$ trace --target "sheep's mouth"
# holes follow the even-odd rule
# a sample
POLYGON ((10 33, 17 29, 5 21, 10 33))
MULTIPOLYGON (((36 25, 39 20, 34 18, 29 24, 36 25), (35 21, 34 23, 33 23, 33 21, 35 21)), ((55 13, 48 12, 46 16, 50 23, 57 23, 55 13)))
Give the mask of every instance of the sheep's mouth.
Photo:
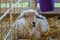
POLYGON ((33 27, 35 27, 35 24, 33 24, 33 27))
POLYGON ((35 27, 36 22, 32 22, 33 27, 35 27))

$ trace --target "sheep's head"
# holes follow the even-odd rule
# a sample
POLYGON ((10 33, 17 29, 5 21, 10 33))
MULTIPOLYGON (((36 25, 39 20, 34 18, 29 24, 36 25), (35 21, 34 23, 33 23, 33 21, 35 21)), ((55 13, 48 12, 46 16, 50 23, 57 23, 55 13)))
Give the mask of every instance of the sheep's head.
POLYGON ((23 11, 20 16, 19 19, 22 18, 26 19, 25 20, 25 25, 24 25, 26 28, 30 33, 31 36, 33 32, 33 31, 37 29, 35 29, 36 27, 36 23, 37 19, 36 21, 37 17, 39 17, 37 11, 33 10, 25 10, 27 11, 23 11))
POLYGON ((24 18, 26 21, 27 25, 32 25, 34 28, 36 23, 36 18, 38 14, 35 10, 25 10, 27 11, 23 11, 20 16, 19 18, 24 18))
MULTIPOLYGON (((25 27, 24 28, 26 27, 27 30, 26 31, 29 31, 30 35, 34 34, 39 37, 40 34, 40 31, 42 32, 42 28, 40 26, 41 26, 39 22, 37 22, 37 18, 42 18, 42 17, 40 17, 40 15, 38 15, 37 11, 34 10, 27 10, 22 12, 20 16, 19 16, 19 19, 24 18, 25 19, 24 21, 25 21, 25 25, 24 25, 25 27), (38 28, 37 25, 38 25, 38 28), (39 23, 39 24, 38 23, 39 23), (38 30, 39 29, 39 30, 38 30)), ((45 27, 44 27, 45 28, 45 27)), ((25 33, 24 34, 25 34, 25 33)))

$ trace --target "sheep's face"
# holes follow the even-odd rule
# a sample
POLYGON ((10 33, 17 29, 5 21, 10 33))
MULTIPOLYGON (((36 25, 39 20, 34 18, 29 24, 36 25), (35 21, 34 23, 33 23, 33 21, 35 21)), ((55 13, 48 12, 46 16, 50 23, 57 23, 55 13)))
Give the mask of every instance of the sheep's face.
POLYGON ((23 28, 27 27, 26 28, 31 34, 32 30, 34 30, 35 27, 36 29, 36 24, 37 22, 36 23, 37 19, 38 14, 37 16, 38 13, 36 11, 32 10, 27 10, 29 11, 23 11, 20 16, 22 18, 24 18, 25 24, 24 25, 25 27, 23 28))
POLYGON ((36 17, 35 12, 28 12, 23 14, 25 15, 23 17, 25 18, 27 25, 35 27, 36 21, 36 17))

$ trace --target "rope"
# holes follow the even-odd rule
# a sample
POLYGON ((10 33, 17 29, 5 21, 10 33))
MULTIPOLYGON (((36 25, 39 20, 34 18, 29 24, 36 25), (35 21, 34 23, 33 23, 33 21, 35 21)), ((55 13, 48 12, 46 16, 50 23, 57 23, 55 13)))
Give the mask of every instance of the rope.
POLYGON ((18 0, 15 4, 15 5, 10 8, 0 17, 0 21, 8 14, 10 10, 16 6, 21 0, 18 0))

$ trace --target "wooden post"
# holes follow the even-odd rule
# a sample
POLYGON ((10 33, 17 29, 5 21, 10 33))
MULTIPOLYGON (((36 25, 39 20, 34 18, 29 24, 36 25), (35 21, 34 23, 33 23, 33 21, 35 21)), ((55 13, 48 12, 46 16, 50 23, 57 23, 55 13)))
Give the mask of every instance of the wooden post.
POLYGON ((36 8, 36 0, 30 0, 30 8, 35 10, 36 8))
POLYGON ((1 23, 1 40, 3 39, 2 30, 2 21, 0 21, 1 23))
POLYGON ((22 6, 21 12, 22 10, 23 12, 23 6, 24 0, 21 0, 22 6))
MULTIPOLYGON (((10 29, 12 26, 12 22, 13 24, 12 19, 12 11, 10 9, 10 29)), ((10 2, 10 6, 11 8, 12 0, 10 2)), ((12 32, 11 35, 11 40, 13 39, 12 36, 12 32)))

